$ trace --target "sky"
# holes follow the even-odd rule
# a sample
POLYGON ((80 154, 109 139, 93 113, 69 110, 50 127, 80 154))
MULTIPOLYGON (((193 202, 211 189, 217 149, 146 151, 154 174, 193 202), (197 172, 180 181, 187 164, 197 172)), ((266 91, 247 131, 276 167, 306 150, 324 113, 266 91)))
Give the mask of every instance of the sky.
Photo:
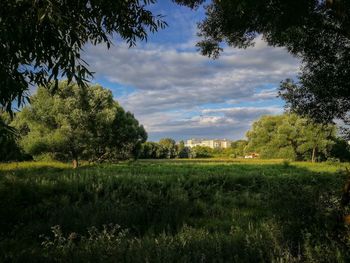
POLYGON ((195 46, 198 40, 196 24, 204 18, 204 10, 201 8, 195 11, 174 4, 169 0, 163 0, 151 7, 152 12, 163 15, 169 27, 149 36, 148 42, 138 42, 135 47, 130 48, 121 41, 116 40, 114 45, 108 51, 105 46, 87 46, 83 57, 89 62, 89 69, 95 72, 94 82, 112 90, 114 97, 124 109, 131 111, 148 132, 148 141, 156 141, 165 137, 170 137, 178 141, 193 138, 218 138, 235 140, 244 138, 252 123, 262 115, 279 114, 283 113, 284 102, 277 97, 277 90, 281 81, 287 78, 296 78, 300 64, 298 60, 287 53, 286 49, 268 47, 261 37, 257 37, 255 46, 244 50, 227 47, 218 59, 214 60, 201 55, 195 46))

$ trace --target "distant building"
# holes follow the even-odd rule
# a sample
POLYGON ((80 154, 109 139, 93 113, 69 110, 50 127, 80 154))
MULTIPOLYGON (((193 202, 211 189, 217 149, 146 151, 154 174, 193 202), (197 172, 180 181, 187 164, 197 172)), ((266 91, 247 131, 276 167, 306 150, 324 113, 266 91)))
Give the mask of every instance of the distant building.
POLYGON ((190 139, 186 141, 185 146, 192 148, 192 147, 199 146, 209 147, 214 149, 215 148, 223 148, 221 149, 229 148, 231 145, 231 141, 224 139, 190 139))

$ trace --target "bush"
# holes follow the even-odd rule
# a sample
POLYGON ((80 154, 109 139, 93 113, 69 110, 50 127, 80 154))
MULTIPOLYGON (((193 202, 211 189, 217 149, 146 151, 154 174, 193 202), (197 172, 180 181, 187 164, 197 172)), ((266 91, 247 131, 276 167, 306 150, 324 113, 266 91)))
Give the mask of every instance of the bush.
POLYGON ((196 146, 192 148, 191 149, 191 158, 208 158, 213 157, 213 149, 212 149, 209 147, 200 146, 196 146))

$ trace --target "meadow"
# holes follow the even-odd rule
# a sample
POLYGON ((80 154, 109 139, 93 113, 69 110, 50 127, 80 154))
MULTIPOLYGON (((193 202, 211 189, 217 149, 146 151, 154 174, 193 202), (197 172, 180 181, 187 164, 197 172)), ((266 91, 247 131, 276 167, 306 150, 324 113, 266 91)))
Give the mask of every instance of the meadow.
POLYGON ((69 164, 50 162, 29 162, 0 164, 0 262, 350 262, 350 228, 343 223, 340 202, 342 188, 347 176, 345 169, 350 164, 338 163, 324 163, 290 162, 279 160, 240 160, 205 159, 199 160, 153 160, 97 165, 86 165, 72 170, 69 164))

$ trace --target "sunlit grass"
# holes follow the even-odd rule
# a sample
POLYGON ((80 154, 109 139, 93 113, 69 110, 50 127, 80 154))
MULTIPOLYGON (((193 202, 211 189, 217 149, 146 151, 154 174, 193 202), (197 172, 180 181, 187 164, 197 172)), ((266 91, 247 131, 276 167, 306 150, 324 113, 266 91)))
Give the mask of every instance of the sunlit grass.
POLYGON ((216 260, 223 262, 320 262, 346 262, 349 255, 350 235, 339 217, 341 213, 339 202, 345 177, 344 169, 349 164, 292 162, 283 160, 235 159, 189 159, 185 160, 144 160, 114 164, 87 165, 72 170, 71 164, 52 162, 31 162, 0 164, 0 256, 0 261, 48 262, 52 260, 68 262, 201 262, 212 262, 216 260))
POLYGON ((50 161, 52 162, 39 162, 29 161, 27 162, 16 162, 4 163, 0 163, 0 171, 14 171, 20 169, 25 169, 29 170, 35 168, 52 168, 67 169, 71 168, 71 165, 66 163, 58 162, 50 161))
MULTIPOLYGON (((346 167, 350 168, 350 163, 331 163, 323 162, 319 163, 305 162, 292 162, 281 159, 247 159, 239 158, 235 159, 231 158, 213 158, 207 159, 173 159, 145 160, 141 160, 134 162, 122 162, 118 164, 104 164, 96 167, 96 165, 90 165, 87 163, 83 163, 82 168, 91 167, 104 169, 108 169, 108 167, 112 167, 113 169, 125 167, 130 167, 130 164, 137 166, 155 166, 159 165, 163 166, 168 164, 172 166, 177 165, 183 166, 184 165, 196 165, 207 166, 226 165, 245 164, 249 166, 256 165, 281 165, 286 164, 307 169, 311 171, 322 172, 335 172, 346 169, 346 167)), ((52 161, 49 162, 45 161, 29 161, 27 162, 22 162, 0 163, 0 171, 6 171, 27 170, 45 168, 67 169, 71 170, 73 166, 69 163, 65 163, 52 161)))

